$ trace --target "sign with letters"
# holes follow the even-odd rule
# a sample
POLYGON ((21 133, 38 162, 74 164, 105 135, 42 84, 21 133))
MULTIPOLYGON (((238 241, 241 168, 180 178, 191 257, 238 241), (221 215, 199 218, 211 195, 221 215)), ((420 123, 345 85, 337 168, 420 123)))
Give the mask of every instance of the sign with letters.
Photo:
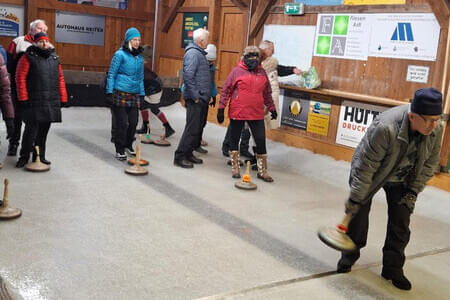
POLYGON ((408 65, 406 81, 413 82, 422 83, 426 83, 428 82, 429 68, 428 66, 422 66, 408 65))
POLYGON ((55 17, 55 42, 91 45, 102 46, 104 45, 105 16, 99 16, 78 14, 70 12, 57 11, 55 17))
POLYGON ((23 6, 19 6, 6 4, 0 4, 0 36, 5 36, 14 38, 18 36, 23 35, 24 29, 24 10, 23 6))

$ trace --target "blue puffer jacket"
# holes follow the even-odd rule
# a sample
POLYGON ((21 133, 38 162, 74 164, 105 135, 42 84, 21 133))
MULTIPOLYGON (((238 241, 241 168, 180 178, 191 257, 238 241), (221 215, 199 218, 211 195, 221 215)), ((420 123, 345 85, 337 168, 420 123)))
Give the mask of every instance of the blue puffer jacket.
POLYGON ((194 43, 190 43, 186 48, 183 60, 183 78, 185 87, 184 92, 184 99, 200 99, 203 101, 208 103, 210 99, 212 87, 211 82, 209 65, 205 56, 206 52, 194 43))
POLYGON ((106 88, 106 94, 111 94, 115 90, 145 96, 144 81, 143 83, 144 75, 144 65, 142 56, 140 54, 136 56, 130 53, 129 49, 126 46, 116 51, 112 59, 108 73, 108 76, 106 88))

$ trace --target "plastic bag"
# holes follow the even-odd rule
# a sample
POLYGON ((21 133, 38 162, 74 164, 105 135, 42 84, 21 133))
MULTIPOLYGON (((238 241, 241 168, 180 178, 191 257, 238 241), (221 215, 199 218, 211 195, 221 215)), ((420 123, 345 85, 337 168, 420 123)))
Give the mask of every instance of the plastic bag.
POLYGON ((309 89, 313 89, 318 87, 321 85, 321 81, 314 66, 313 66, 307 71, 302 73, 302 75, 304 78, 304 84, 305 88, 309 89))

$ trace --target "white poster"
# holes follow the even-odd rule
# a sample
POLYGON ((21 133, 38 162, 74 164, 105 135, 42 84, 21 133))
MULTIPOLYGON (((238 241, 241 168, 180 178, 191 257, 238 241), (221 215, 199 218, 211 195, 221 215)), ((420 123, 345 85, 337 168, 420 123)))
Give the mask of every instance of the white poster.
POLYGON ((316 56, 330 57, 339 58, 361 60, 367 60, 368 54, 371 26, 371 15, 367 14, 319 14, 317 20, 314 54, 316 56))
POLYGON ((387 109, 387 107, 371 105, 368 104, 344 100, 341 105, 336 139, 336 143, 339 144, 351 147, 356 148, 366 132, 367 129, 378 114, 387 109))
POLYGON ((65 12, 57 11, 55 18, 55 42, 67 43, 91 45, 103 46, 104 42, 105 16, 90 15, 86 15, 69 12, 65 12))
POLYGON ((435 61, 439 42, 440 31, 440 27, 433 13, 418 14, 373 14, 372 28, 369 51, 369 56, 420 60, 435 61))
POLYGON ((407 70, 407 74, 406 81, 413 82, 422 83, 426 83, 428 82, 429 68, 428 66, 424 66, 408 65, 407 70))
POLYGON ((22 6, 13 5, 5 4, 0 4, 0 36, 7 36, 13 38, 19 36, 24 35, 24 7, 22 6))

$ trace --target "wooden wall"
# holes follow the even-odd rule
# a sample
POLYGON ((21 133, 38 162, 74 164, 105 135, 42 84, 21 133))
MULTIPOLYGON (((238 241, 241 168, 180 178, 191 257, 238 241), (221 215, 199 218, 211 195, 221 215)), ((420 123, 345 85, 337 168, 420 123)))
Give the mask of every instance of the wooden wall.
MULTIPOLYGON (((100 71, 107 71, 112 57, 114 53, 122 44, 125 32, 130 27, 136 27, 140 31, 143 44, 153 44, 154 12, 155 0, 129 0, 128 9, 124 10, 94 6, 88 6, 76 4, 60 2, 56 0, 2 0, 2 2, 13 4, 24 5, 26 8, 25 30, 28 31, 28 25, 32 20, 39 19, 45 20, 49 28, 48 32, 51 42, 55 45, 56 51, 60 57, 64 69, 100 71), (54 41, 55 27, 55 15, 56 11, 63 11, 105 16, 105 41, 104 46, 94 46, 64 43, 57 43, 54 41)), ((11 39, 2 37, 0 41, 5 48, 9 43, 11 39)))

